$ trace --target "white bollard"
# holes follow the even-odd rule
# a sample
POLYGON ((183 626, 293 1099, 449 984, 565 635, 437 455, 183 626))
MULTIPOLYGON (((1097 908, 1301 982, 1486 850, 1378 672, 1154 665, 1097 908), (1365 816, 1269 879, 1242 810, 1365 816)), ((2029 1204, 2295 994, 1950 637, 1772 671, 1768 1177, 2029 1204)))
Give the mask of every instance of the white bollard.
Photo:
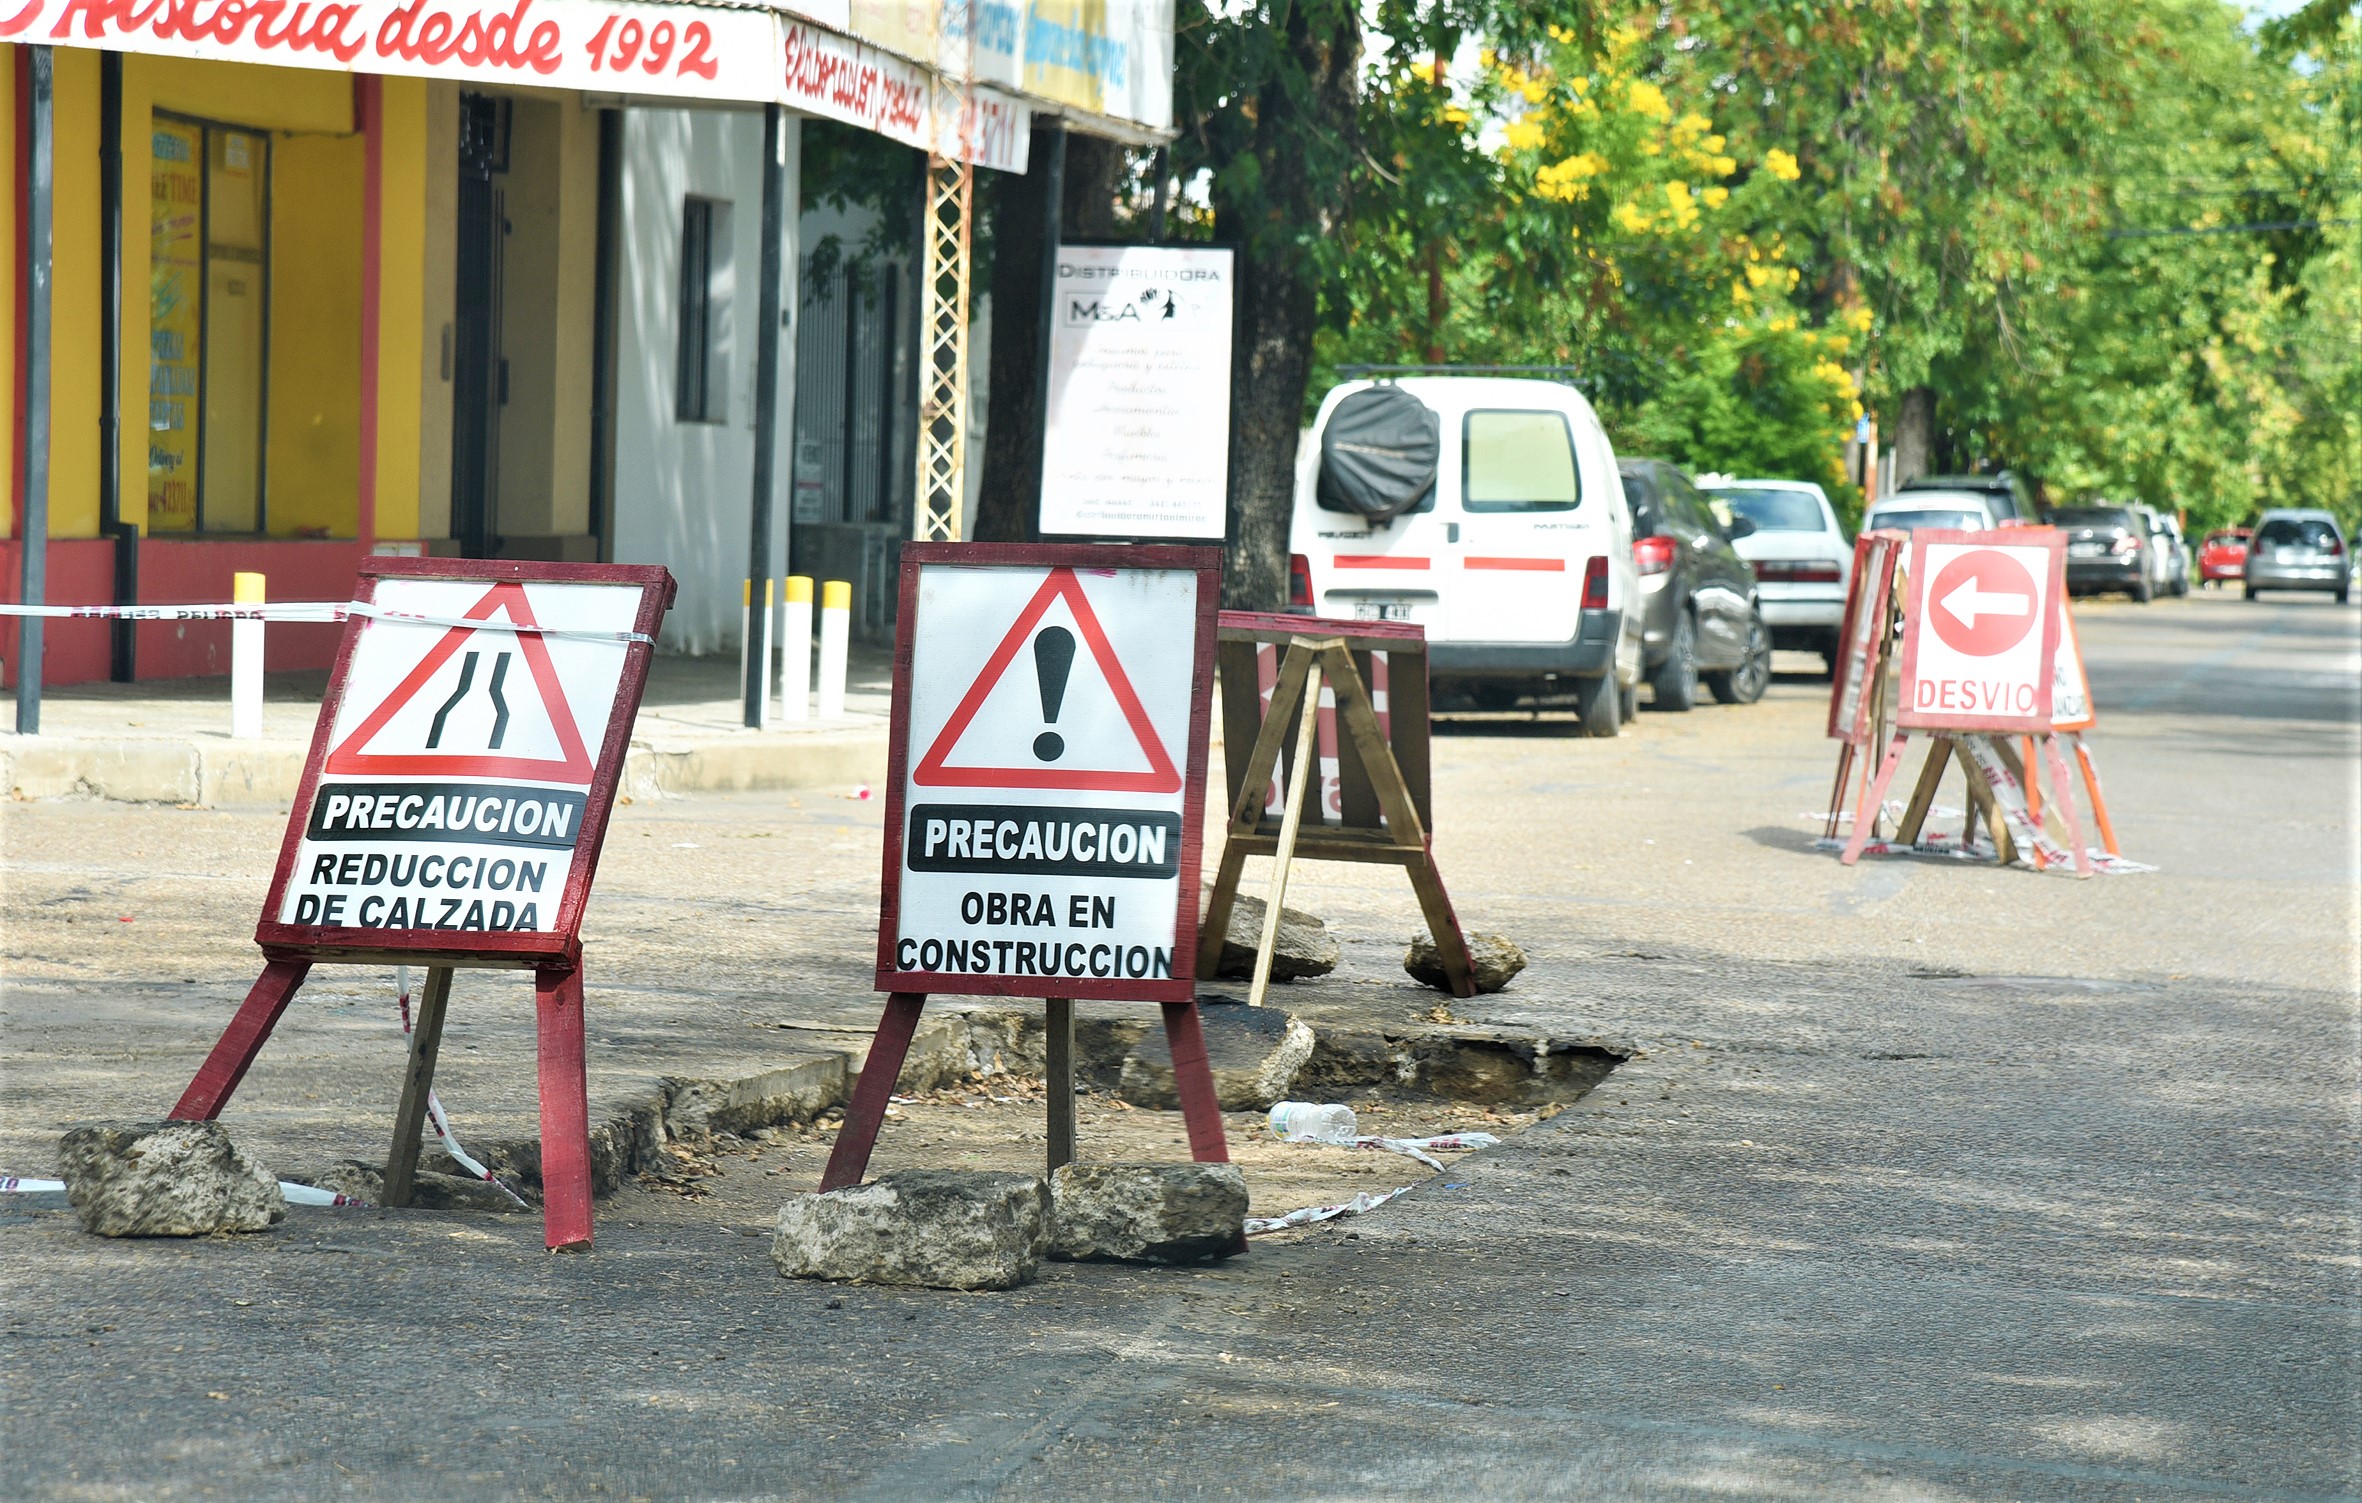
MULTIPOLYGON (((266 623, 261 620, 236 619, 231 622, 231 737, 240 740, 259 740, 263 734, 264 666, 266 623)), ((233 574, 232 602, 237 605, 264 605, 267 585, 263 573, 239 572, 233 574)))
POLYGON ((813 580, 806 576, 791 576, 786 579, 785 599, 780 636, 780 689, 784 722, 803 722, 809 720, 812 677, 813 580))
POLYGON ((823 721, 843 718, 850 620, 851 590, 849 582, 830 580, 823 584, 820 618, 820 647, 817 716, 823 721))

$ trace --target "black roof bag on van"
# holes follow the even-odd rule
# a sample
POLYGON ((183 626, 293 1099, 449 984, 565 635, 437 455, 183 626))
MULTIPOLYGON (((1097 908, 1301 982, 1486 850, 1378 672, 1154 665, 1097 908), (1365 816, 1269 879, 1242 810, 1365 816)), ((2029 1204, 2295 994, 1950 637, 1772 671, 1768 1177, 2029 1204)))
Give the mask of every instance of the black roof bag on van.
POLYGON ((1384 522, 1415 508, 1433 491, 1439 469, 1440 423, 1438 415, 1416 397, 1396 386, 1376 386, 1347 396, 1333 409, 1322 432, 1316 499, 1322 509, 1359 514, 1373 522, 1384 522))

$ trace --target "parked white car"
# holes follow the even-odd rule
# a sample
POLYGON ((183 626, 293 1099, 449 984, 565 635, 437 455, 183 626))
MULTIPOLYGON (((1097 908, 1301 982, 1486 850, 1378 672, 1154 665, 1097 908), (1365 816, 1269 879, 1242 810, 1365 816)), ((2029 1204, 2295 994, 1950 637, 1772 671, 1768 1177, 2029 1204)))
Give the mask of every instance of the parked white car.
POLYGON ((1570 698, 1588 733, 1611 736, 1634 711, 1641 668, 1641 604, 1630 517, 1612 446, 1587 400, 1570 385, 1539 379, 1425 375, 1343 384, 1326 394, 1300 459, 1291 542, 1291 608, 1320 616, 1417 622, 1426 628, 1431 682, 1438 696, 1506 707, 1524 696, 1570 698))
POLYGON ((1834 664, 1849 586, 1853 549, 1823 488, 1811 482, 1777 479, 1704 476, 1696 482, 1712 501, 1753 523, 1754 531, 1734 537, 1733 547, 1756 571, 1760 612, 1777 649, 1817 652, 1834 664))
POLYGON ((1997 523, 1986 495, 1967 491, 1908 490, 1879 499, 1869 509, 1864 518, 1864 530, 1952 530, 1969 531, 1990 530, 1997 523))

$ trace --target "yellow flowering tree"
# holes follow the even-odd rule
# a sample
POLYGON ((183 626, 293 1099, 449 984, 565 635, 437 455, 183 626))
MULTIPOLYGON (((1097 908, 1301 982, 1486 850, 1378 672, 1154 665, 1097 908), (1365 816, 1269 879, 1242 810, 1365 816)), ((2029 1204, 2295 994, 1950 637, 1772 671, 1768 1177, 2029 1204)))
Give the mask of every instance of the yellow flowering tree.
POLYGON ((1741 469, 1838 481, 1841 445, 1860 409, 1844 358, 1863 330, 1807 327, 1783 239, 1762 226, 1780 221, 1799 171, 1796 155, 1776 146, 1743 161, 1707 113, 1674 105, 1652 32, 1635 23, 1589 32, 1545 19, 1533 32, 1458 51, 1460 68, 1439 67, 1440 50, 1406 52, 1370 96, 1362 117, 1364 140, 1389 144, 1385 182, 1363 191, 1338 250, 1322 353, 1328 364, 1408 362, 1571 365, 1626 442, 1698 468, 1741 469))

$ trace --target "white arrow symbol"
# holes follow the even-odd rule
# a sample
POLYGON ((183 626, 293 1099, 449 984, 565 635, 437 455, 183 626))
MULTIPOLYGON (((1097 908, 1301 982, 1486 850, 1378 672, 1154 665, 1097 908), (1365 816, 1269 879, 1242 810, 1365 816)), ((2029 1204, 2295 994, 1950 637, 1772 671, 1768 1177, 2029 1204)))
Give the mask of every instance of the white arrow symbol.
POLYGON ((2024 616, 2030 614, 2031 604, 2029 595, 2015 593, 1988 593, 1979 589, 1975 580, 1971 578, 1938 602, 1966 627, 1974 629, 1978 616, 2024 616))

